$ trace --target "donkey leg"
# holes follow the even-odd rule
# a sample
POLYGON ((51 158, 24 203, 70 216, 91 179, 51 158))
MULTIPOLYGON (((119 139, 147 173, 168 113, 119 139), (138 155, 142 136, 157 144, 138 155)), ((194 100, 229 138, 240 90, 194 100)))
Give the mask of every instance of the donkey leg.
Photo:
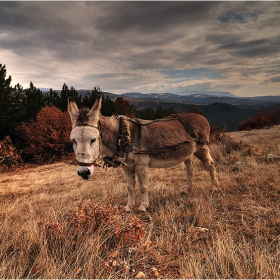
POLYGON ((141 191, 141 204, 138 210, 142 211, 146 211, 146 209, 149 205, 148 192, 148 184, 149 186, 148 177, 148 166, 142 165, 138 165, 136 168, 136 173, 138 178, 140 191, 141 191))
POLYGON ((209 172, 211 177, 212 185, 214 188, 215 189, 220 185, 217 178, 215 165, 213 160, 210 154, 209 147, 205 144, 202 145, 200 144, 197 145, 197 151, 196 149, 195 156, 197 157, 203 162, 204 162, 209 172))
POLYGON ((187 179, 187 190, 191 191, 192 189, 193 173, 193 157, 191 157, 184 162, 184 163, 186 167, 187 171, 188 178, 187 179))
POLYGON ((135 204, 135 171, 124 169, 125 176, 126 180, 126 184, 128 192, 128 201, 126 207, 125 205, 125 210, 127 211, 131 211, 133 208, 135 204))

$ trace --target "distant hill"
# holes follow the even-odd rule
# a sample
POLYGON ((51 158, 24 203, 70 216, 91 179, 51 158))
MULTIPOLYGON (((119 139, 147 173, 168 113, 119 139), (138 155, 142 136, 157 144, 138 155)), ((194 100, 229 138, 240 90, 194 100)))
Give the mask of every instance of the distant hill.
POLYGON ((181 95, 169 93, 155 93, 145 94, 134 92, 122 94, 125 99, 126 99, 138 109, 150 108, 156 110, 160 106, 164 109, 172 108, 177 112, 185 112, 190 108, 197 108, 202 111, 205 116, 208 120, 211 126, 215 126, 216 125, 222 128, 228 129, 230 131, 234 131, 239 122, 246 120, 248 118, 252 118, 256 116, 258 112, 265 113, 265 112, 274 111, 280 108, 280 96, 241 97, 238 97, 231 94, 219 95, 197 94, 181 95))
MULTIPOLYGON (((252 118, 256 116, 258 112, 262 113, 274 111, 280 108, 280 96, 268 96, 246 97, 239 97, 227 92, 201 92, 193 91, 186 94, 160 93, 151 93, 145 94, 137 92, 132 92, 121 94, 121 95, 108 92, 103 92, 104 96, 108 96, 114 101, 118 96, 122 96, 127 100, 137 109, 141 109, 150 108, 156 111, 159 106, 165 109, 173 108, 177 112, 185 112, 190 108, 197 108, 202 111, 205 116, 208 120, 211 126, 218 126, 229 130, 230 131, 234 131, 239 122, 246 120, 248 118, 252 118)), ((80 89, 82 90, 78 90, 79 94, 85 95, 89 90, 80 89)), ((56 92, 60 93, 60 90, 56 92)))
MULTIPOLYGON (((210 104, 189 104, 177 102, 158 102, 153 100, 151 101, 145 101, 134 103, 134 106, 138 109, 150 108, 156 110, 160 106, 164 109, 172 108, 177 112, 186 112, 190 108, 196 108, 203 112, 204 115, 208 120, 211 126, 218 126, 221 128, 226 129, 230 131, 235 131, 236 127, 238 123, 245 120, 256 116, 258 112, 265 112, 271 108, 265 107, 240 106, 217 102, 210 104)), ((131 98, 129 103, 133 104, 133 100, 131 98)), ((279 106, 280 109, 280 103, 279 106)))
POLYGON ((233 101, 228 97, 219 98, 213 97, 206 97, 198 102, 197 99, 193 99, 186 101, 175 101, 162 98, 146 98, 138 99, 124 94, 125 99, 126 99, 138 109, 150 108, 156 110, 160 106, 165 109, 173 108, 177 112, 186 112, 190 108, 196 108, 203 112, 204 115, 208 120, 211 126, 217 126, 234 132, 238 123, 247 119, 255 117, 259 112, 263 113, 277 110, 280 106, 280 98, 278 96, 279 102, 273 102, 269 99, 258 100, 253 98, 250 100, 241 98, 237 99, 232 105, 229 101, 233 101))
POLYGON ((136 98, 142 98, 140 97, 149 98, 161 98, 174 99, 178 99, 191 96, 208 96, 227 97, 237 97, 229 92, 211 91, 187 91, 189 92, 184 92, 173 94, 175 93, 150 93, 142 94, 144 93, 134 92, 125 93, 122 95, 136 98))
MULTIPOLYGON (((280 103, 280 96, 267 96, 245 97, 241 97, 233 95, 229 92, 209 91, 194 91, 188 92, 175 94, 171 93, 146 93, 132 92, 121 94, 116 94, 109 92, 103 92, 103 94, 109 96, 114 101, 118 96, 122 96, 127 99, 132 101, 134 103, 138 103, 141 101, 152 101, 152 100, 157 102, 162 101, 168 101, 180 102, 188 104, 211 104, 216 102, 229 104, 234 105, 260 106, 266 106, 271 105, 276 103, 280 103)), ((84 95, 91 90, 79 89, 77 93, 84 95)), ((42 92, 46 92, 50 90, 46 88, 41 88, 42 92)), ((62 90, 56 90, 59 94, 62 90)))
POLYGON ((279 103, 280 101, 280 96, 259 96, 255 97, 252 97, 248 99, 255 100, 264 102, 279 103))
POLYGON ((152 93, 146 94, 134 92, 126 93, 122 96, 129 99, 148 100, 159 100, 163 101, 164 100, 182 102, 192 104, 211 104, 217 102, 230 104, 234 105, 238 105, 259 106, 270 105, 273 103, 280 103, 280 96, 271 96, 249 97, 238 97, 226 92, 225 93, 221 92, 211 92, 215 94, 195 93, 186 95, 182 95, 170 93, 152 93))
POLYGON ((255 117, 260 110, 260 108, 256 108, 247 106, 246 107, 242 106, 237 106, 229 104, 223 103, 214 103, 209 105, 199 106, 199 108, 204 114, 204 115, 208 120, 211 126, 218 126, 223 129, 226 129, 230 131, 235 131, 236 128, 239 122, 243 121, 249 118, 255 117))

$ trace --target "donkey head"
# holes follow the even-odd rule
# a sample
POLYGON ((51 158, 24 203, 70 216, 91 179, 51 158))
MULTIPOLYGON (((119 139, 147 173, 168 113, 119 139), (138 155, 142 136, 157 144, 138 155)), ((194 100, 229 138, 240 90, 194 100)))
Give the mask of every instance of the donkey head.
POLYGON ((79 110, 76 103, 72 98, 68 97, 68 112, 69 112, 72 124, 72 130, 70 135, 70 139, 73 143, 73 147, 78 163, 78 175, 85 179, 89 179, 93 172, 95 163, 97 159, 101 156, 100 151, 100 133, 98 127, 99 118, 101 106, 102 99, 102 95, 98 95, 94 104, 91 110, 87 109, 83 109, 79 110))

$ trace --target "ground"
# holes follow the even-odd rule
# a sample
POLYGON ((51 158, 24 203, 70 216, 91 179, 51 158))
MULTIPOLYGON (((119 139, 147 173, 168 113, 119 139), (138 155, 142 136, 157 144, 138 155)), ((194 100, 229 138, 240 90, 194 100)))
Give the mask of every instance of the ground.
POLYGON ((185 193, 186 171, 183 164, 167 169, 150 169, 150 206, 146 214, 137 211, 127 214, 122 207, 126 204, 127 194, 122 169, 96 169, 93 177, 88 181, 83 181, 76 173, 76 166, 70 162, 62 162, 0 174, 0 239, 0 278, 177 278, 280 278, 280 208, 279 204, 280 190, 280 165, 277 157, 268 161, 268 154, 280 156, 280 125, 265 129, 227 133, 221 141, 213 141, 209 148, 215 161, 221 186, 214 192, 210 186, 210 176, 201 163, 195 159, 194 187, 191 193, 185 193), (246 150, 250 146, 262 148, 262 155, 249 155, 246 150), (235 162, 243 162, 243 168, 233 172, 235 162))

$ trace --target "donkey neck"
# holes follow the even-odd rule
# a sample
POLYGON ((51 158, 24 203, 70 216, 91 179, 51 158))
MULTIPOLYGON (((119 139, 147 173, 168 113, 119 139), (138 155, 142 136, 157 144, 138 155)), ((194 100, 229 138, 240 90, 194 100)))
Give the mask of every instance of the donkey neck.
POLYGON ((100 125, 100 129, 102 145, 102 152, 104 156, 112 157, 116 154, 117 150, 117 141, 119 125, 119 121, 117 120, 115 116, 109 117, 104 116, 100 116, 100 121, 99 119, 100 125))

